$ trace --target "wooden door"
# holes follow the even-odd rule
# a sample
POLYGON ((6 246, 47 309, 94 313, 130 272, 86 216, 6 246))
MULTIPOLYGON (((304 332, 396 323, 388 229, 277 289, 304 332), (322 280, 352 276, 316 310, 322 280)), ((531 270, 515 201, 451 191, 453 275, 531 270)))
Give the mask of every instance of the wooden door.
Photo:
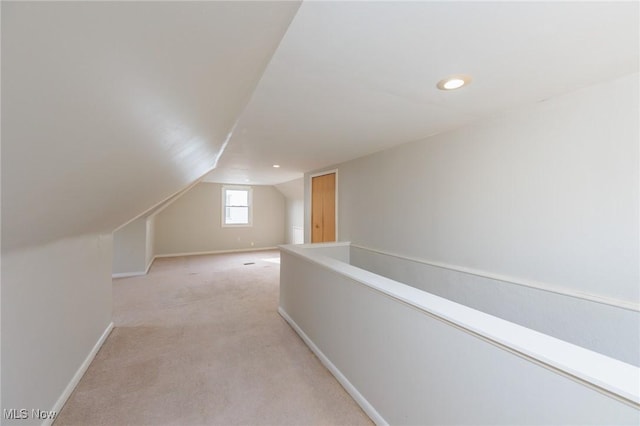
POLYGON ((312 212, 311 219, 312 232, 311 233, 311 243, 324 242, 332 242, 336 241, 336 222, 335 218, 336 210, 335 198, 336 188, 336 173, 330 173, 324 175, 313 177, 311 190, 312 194, 311 207, 312 212))

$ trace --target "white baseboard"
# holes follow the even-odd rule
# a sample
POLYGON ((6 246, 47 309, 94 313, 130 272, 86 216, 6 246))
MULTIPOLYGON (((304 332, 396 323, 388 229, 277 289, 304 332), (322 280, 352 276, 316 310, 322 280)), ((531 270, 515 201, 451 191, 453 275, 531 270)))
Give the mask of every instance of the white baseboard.
POLYGON ((180 257, 185 256, 207 255, 244 252, 261 251, 278 249, 278 247, 272 246, 270 247, 251 248, 241 249, 222 250, 199 252, 190 252, 166 254, 155 255, 148 264, 145 271, 136 272, 116 273, 112 274, 112 279, 134 277, 147 275, 154 261, 158 258, 180 257))
POLYGON ((188 256, 219 254, 256 251, 274 250, 279 248, 271 245, 270 247, 257 247, 238 249, 220 250, 197 252, 187 252, 181 253, 161 254, 157 255, 153 258, 179 257, 188 256))
MULTIPOLYGON (((73 377, 51 410, 59 414, 63 407, 85 373, 101 347, 113 329, 115 324, 111 321, 92 349, 78 369, 73 377)), ((42 422, 42 426, 49 426, 53 423, 55 419, 46 419, 42 422)))
POLYGON ((155 254, 151 259, 147 265, 145 272, 145 275, 148 274, 149 271, 152 265, 156 258, 155 254))
POLYGON ((279 313, 302 339, 305 343, 319 359, 322 363, 332 374, 342 386, 377 426, 388 426, 389 424, 342 373, 326 356, 304 332, 286 312, 281 306, 277 309, 279 313))
POLYGON ((112 279, 120 278, 124 278, 140 276, 146 275, 146 272, 142 271, 143 272, 136 272, 120 273, 116 273, 112 274, 112 279))
POLYGON ((121 278, 126 278, 131 277, 142 276, 147 275, 153 263, 158 256, 154 256, 149 262, 146 267, 145 271, 133 272, 117 273, 113 273, 112 275, 112 279, 121 278))

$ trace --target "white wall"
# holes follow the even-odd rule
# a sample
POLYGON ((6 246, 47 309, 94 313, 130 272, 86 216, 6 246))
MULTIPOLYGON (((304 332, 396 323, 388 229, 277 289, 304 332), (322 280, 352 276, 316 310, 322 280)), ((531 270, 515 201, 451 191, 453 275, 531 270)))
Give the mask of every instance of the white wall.
POLYGON ((3 198, 3 220, 10 224, 4 228, 2 245, 11 248, 34 246, 74 235, 110 232, 213 170, 232 130, 301 3, 293 2, 2 2, 2 78, 3 198))
POLYGON ((154 258, 154 232, 155 216, 142 216, 128 224, 113 232, 113 266, 112 271, 114 277, 118 277, 145 274, 154 258))
POLYGON ((154 260, 155 254, 155 246, 154 248, 155 240, 155 215, 151 215, 153 216, 148 217, 145 224, 146 228, 145 243, 145 259, 146 271, 151 266, 151 262, 154 260))
POLYGON ((300 178, 274 186, 285 196, 285 207, 286 205, 285 221, 286 243, 291 244, 300 243, 304 241, 297 241, 296 236, 300 231, 304 232, 304 179, 300 178))
POLYGON ((285 204, 283 195, 272 186, 253 186, 253 227, 221 227, 221 184, 203 182, 198 184, 176 201, 157 214, 155 220, 155 254, 162 255, 271 247, 284 243, 285 204))
POLYGON ((640 369, 558 340, 342 263, 331 257, 346 257, 337 246, 329 256, 324 250, 285 245, 281 253, 280 312, 343 386, 377 424, 410 425, 636 425, 640 419, 638 383, 640 369))
POLYGON ((145 272, 147 263, 146 250, 147 252, 147 218, 141 217, 113 233, 113 274, 141 273, 145 272))
POLYGON ((564 294, 502 280, 465 271, 458 271, 437 265, 431 265, 374 251, 351 246, 350 261, 352 265, 498 317, 597 352, 640 367, 640 312, 570 294, 564 294))
POLYGON ((408 144, 342 164, 339 168, 339 236, 341 240, 402 255, 486 271, 625 302, 638 303, 640 298, 638 258, 639 138, 638 75, 635 74, 518 110, 512 111, 463 129, 435 136, 423 141, 408 144))
POLYGON ((300 4, 296 2, 243 3, 209 2, 197 4, 2 3, 2 263, 2 386, 2 408, 52 408, 111 320, 112 230, 170 196, 214 168, 233 127, 300 4))
POLYGON ((294 244, 300 244, 304 242, 304 204, 303 197, 299 199, 287 199, 286 202, 287 212, 286 217, 287 243, 294 244))
MULTIPOLYGON (((52 410, 81 366, 111 322, 112 304, 111 271, 112 235, 89 235, 61 240, 39 247, 2 253, 2 409, 16 408, 52 410)), ((27 421, 16 421, 15 425, 40 424, 39 420, 31 419, 27 421)))

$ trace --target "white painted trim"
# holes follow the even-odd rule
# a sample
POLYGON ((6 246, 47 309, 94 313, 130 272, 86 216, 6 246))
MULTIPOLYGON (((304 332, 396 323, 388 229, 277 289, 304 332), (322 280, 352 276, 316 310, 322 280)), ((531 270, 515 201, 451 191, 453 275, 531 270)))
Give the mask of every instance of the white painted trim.
POLYGON ((160 254, 155 256, 154 259, 159 258, 177 257, 188 256, 204 255, 217 254, 231 253, 246 252, 259 251, 274 250, 279 248, 274 246, 270 246, 268 247, 252 248, 240 249, 218 250, 213 251, 193 252, 176 253, 166 254, 160 254))
POLYGON ((305 249, 320 249, 324 247, 337 247, 352 246, 351 242, 347 241, 341 241, 339 242, 335 242, 313 243, 307 243, 303 244, 293 245, 288 244, 280 245, 279 248, 284 248, 286 251, 290 246, 294 246, 298 248, 305 249))
POLYGON ((248 185, 233 185, 223 184, 221 187, 221 227, 226 228, 232 228, 253 227, 253 187, 248 185), (248 203, 247 207, 248 209, 248 223, 244 224, 225 224, 226 212, 226 201, 225 194, 227 190, 242 190, 248 192, 248 203))
POLYGON ((112 275, 112 279, 126 278, 133 277, 142 276, 146 275, 146 272, 142 271, 140 272, 133 272, 117 273, 113 273, 112 275))
POLYGON ((413 307, 436 319, 477 337, 495 346, 505 350, 626 404, 636 409, 640 409, 640 390, 637 385, 640 378, 640 368, 624 362, 519 325, 449 300, 326 256, 308 253, 314 251, 299 245, 281 245, 280 250, 348 278, 388 297, 413 307))
POLYGON ((118 273, 112 273, 112 279, 129 278, 147 275, 154 261, 158 258, 178 257, 185 256, 208 255, 213 254, 236 253, 242 252, 261 251, 279 249, 275 246, 270 246, 266 247, 237 249, 220 250, 197 252, 189 252, 165 254, 154 255, 154 256, 148 264, 145 271, 118 273))
POLYGON ((315 177, 322 176, 334 173, 338 174, 338 169, 336 168, 332 169, 325 170, 311 174, 309 176, 310 179, 315 177))
POLYGON ((152 265, 156 258, 155 254, 151 259, 147 265, 145 272, 145 275, 148 274, 149 271, 152 265))
POLYGON ((314 173, 309 175, 309 182, 310 194, 309 198, 310 206, 309 219, 310 217, 310 228, 309 241, 311 241, 311 237, 313 230, 313 225, 311 222, 311 217, 313 209, 313 201, 312 197, 313 191, 313 178, 330 174, 335 173, 335 214, 335 242, 339 241, 339 220, 338 216, 339 208, 338 210, 339 196, 339 175, 338 170, 336 167, 335 169, 327 170, 320 172, 314 173))
MULTIPOLYGON (((112 232, 115 232, 141 217, 146 215, 151 216, 156 215, 167 207, 202 181, 204 177, 217 168, 218 163, 221 157, 228 145, 238 123, 241 114, 239 114, 230 131, 223 142, 215 158, 213 166, 198 178, 194 180, 185 187, 175 192, 161 201, 114 229, 112 232)), ((244 104, 243 111, 246 107, 249 100, 247 99, 244 104)), ((254 89, 257 85, 257 80, 254 87, 254 89)))
POLYGON ((434 261, 405 256, 381 250, 370 248, 356 244, 351 244, 352 247, 380 254, 430 266, 449 270, 521 286, 533 288, 553 293, 616 307, 633 311, 640 311, 640 303, 622 300, 596 294, 578 291, 568 288, 557 286, 552 284, 518 278, 455 265, 434 261))
POLYGON ((177 193, 158 207, 156 205, 156 210, 144 212, 149 215, 146 218, 147 220, 152 217, 156 216, 161 212, 167 208, 192 189, 199 183, 203 183, 199 180, 191 184, 185 188, 181 191, 177 193))
POLYGON ((302 339, 323 364, 332 374, 347 392, 370 418, 378 426, 385 426, 389 424, 346 377, 315 344, 287 313, 282 307, 278 307, 278 312, 302 339))
POLYGON ((205 175, 214 169, 211 169, 204 175, 189 184, 184 188, 180 190, 175 192, 161 201, 152 206, 116 228, 111 232, 114 233, 123 228, 134 221, 146 215, 150 216, 155 215, 170 205, 200 182, 200 181, 205 175), (157 212, 153 210, 158 209, 157 212))
MULTIPOLYGON (((110 322, 92 349, 78 369, 73 377, 51 410, 59 415, 66 402, 73 392, 87 370, 89 366, 104 343, 114 327, 114 323, 110 322)), ((42 422, 42 426, 49 426, 53 423, 55 419, 46 419, 42 422)))
POLYGON ((292 226, 291 241, 288 243, 293 244, 303 244, 304 242, 304 227, 296 226, 292 226), (302 237, 302 238, 301 242, 296 243, 296 234, 300 235, 301 233, 302 237))
POLYGON ((157 256, 154 256, 149 262, 146 267, 145 271, 141 272, 135 272, 117 273, 113 273, 112 275, 112 279, 125 278, 147 275, 151 267, 157 256))

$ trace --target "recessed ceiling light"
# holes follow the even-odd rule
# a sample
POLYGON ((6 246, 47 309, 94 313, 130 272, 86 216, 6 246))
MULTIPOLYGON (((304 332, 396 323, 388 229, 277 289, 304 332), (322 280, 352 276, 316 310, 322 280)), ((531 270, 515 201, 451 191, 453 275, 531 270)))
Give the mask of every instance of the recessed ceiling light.
POLYGON ((276 168, 280 168, 280 165, 276 164, 274 164, 273 167, 276 168))
POLYGON ((437 87, 442 90, 454 90, 463 87, 471 82, 471 77, 467 75, 452 75, 438 82, 437 87))

